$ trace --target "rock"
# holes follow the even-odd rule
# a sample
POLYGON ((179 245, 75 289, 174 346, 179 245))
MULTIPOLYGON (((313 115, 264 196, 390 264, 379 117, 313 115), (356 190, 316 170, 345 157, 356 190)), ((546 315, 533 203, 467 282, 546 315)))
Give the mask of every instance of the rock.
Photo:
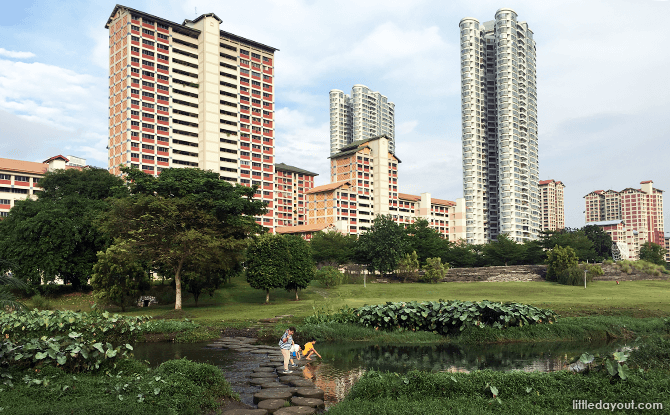
POLYGON ((306 406, 292 406, 288 407, 284 407, 274 412, 275 415, 309 415, 315 413, 315 408, 310 407, 306 406))
POLYGON ((264 409, 234 409, 232 410, 224 411, 222 415, 267 415, 268 411, 264 409))
POLYGON ((251 385, 260 386, 264 384, 273 383, 277 383, 275 384, 282 385, 274 379, 268 378, 252 378, 249 382, 251 385))
POLYGON ((288 401, 281 399, 270 399, 268 400, 263 400, 258 403, 258 408, 267 410, 268 414, 272 414, 279 409, 288 405, 288 401))
POLYGON ((275 373, 269 372, 259 372, 255 373, 251 373, 250 376, 252 378, 277 378, 277 376, 275 373))
POLYGON ((281 399, 286 400, 290 399, 294 394, 286 388, 272 388, 270 389, 264 389, 257 393, 253 395, 253 400, 256 404, 261 401, 271 399, 281 399))
POLYGON ((314 387, 298 387, 295 393, 299 396, 307 398, 311 398, 324 399, 324 391, 318 388, 314 387))
POLYGON ((290 383, 293 381, 305 380, 303 379, 305 378, 297 375, 287 375, 279 377, 279 381, 282 383, 290 383))
POLYGON ((263 349, 254 349, 250 351, 252 352, 250 353, 255 354, 268 354, 268 351, 263 349))
POLYGON ((262 389, 283 388, 285 388, 285 389, 289 388, 289 385, 277 382, 267 382, 258 384, 262 389))
MULTIPOLYGON (((302 378, 294 380, 292 378, 288 383, 296 387, 314 387, 314 383, 310 380, 302 378)), ((281 380, 283 382, 285 378, 281 380)))
POLYGON ((324 402, 322 399, 312 398, 297 397, 293 397, 291 400, 291 404, 297 406, 306 406, 321 409, 325 408, 324 402))
POLYGON ((269 367, 274 368, 276 365, 276 363, 272 362, 262 362, 258 365, 261 367, 269 367))
POLYGON ((270 367, 266 367, 260 366, 262 367, 255 368, 254 367, 253 372, 257 373, 260 372, 274 372, 274 368, 270 367))

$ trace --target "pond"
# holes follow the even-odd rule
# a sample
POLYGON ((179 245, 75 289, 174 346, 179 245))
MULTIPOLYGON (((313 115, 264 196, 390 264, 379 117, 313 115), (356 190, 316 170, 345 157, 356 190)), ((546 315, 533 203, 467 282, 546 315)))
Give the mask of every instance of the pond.
MULTIPOLYGON (((325 391, 326 406, 330 406, 342 400, 353 384, 368 370, 376 370, 403 373, 413 370, 440 372, 467 372, 486 369, 500 371, 554 371, 564 369, 584 352, 605 354, 613 352, 627 345, 623 342, 598 343, 594 342, 509 343, 505 344, 460 346, 445 344, 421 345, 380 345, 356 342, 316 344, 323 360, 317 358, 302 369, 302 375, 313 380, 317 386, 325 391)), ((248 384, 248 372, 258 365, 256 356, 227 349, 211 348, 205 343, 191 344, 169 343, 143 343, 136 345, 134 353, 136 358, 148 361, 153 367, 171 359, 187 358, 196 362, 213 364, 221 368, 235 392, 239 393, 243 402, 251 404, 253 394, 259 389, 248 384)))

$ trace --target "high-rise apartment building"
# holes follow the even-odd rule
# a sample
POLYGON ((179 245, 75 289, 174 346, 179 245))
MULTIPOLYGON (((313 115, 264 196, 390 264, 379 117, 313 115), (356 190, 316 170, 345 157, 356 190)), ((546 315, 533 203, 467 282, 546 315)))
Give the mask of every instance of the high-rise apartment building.
POLYGON ((306 224, 306 202, 305 193, 314 187, 314 178, 319 174, 282 163, 277 163, 275 166, 275 197, 274 201, 275 223, 276 226, 297 226, 306 224))
POLYGON ((541 227, 538 158, 538 141, 536 79, 536 44, 527 23, 518 21, 516 13, 512 9, 504 8, 497 11, 494 20, 482 23, 472 17, 460 20, 463 169, 464 195, 466 206, 466 240, 470 243, 483 243, 503 233, 520 242, 537 238, 541 227))
POLYGON ((539 189, 541 196, 541 206, 542 230, 559 230, 565 228, 564 205, 564 190, 565 186, 562 182, 551 179, 539 182, 539 189))
POLYGON ((343 91, 334 89, 330 91, 330 156, 335 155, 339 150, 355 141, 361 140, 380 135, 384 135, 389 138, 390 152, 395 153, 395 144, 394 103, 389 101, 387 97, 377 92, 372 91, 364 85, 357 84, 353 86, 351 95, 347 95, 343 91))
POLYGON ((585 196, 585 216, 587 224, 594 222, 622 220, 626 228, 633 230, 640 235, 641 240, 664 246, 663 191, 653 187, 653 180, 641 181, 641 189, 627 188, 619 192, 612 190, 605 191, 601 190, 592 191, 585 196))
POLYGON ((150 174, 157 174, 165 167, 194 167, 218 172, 223 180, 248 186, 259 185, 257 197, 268 202, 268 213, 257 221, 267 227, 273 228, 274 170, 274 59, 275 48, 220 30, 221 19, 211 12, 180 24, 117 4, 105 26, 109 31, 109 172, 120 175, 120 166, 137 167, 150 174))

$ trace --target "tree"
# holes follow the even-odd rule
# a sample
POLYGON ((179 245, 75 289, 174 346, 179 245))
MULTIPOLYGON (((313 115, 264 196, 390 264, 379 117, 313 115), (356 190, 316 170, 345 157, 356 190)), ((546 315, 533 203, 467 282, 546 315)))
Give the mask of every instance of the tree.
POLYGON ((93 267, 93 274, 91 278, 91 284, 94 290, 94 295, 96 299, 118 306, 124 311, 128 305, 132 303, 140 293, 150 288, 150 280, 147 266, 141 263, 129 249, 122 244, 117 244, 97 254, 98 261, 93 267))
POLYGON ((417 254, 414 250, 411 254, 408 253, 403 256, 399 262, 399 267, 398 269, 404 283, 409 279, 413 280, 417 278, 420 266, 417 254))
POLYGON ((492 265, 506 265, 511 264, 515 265, 523 259, 524 250, 523 245, 518 244, 512 239, 503 233, 498 235, 497 241, 491 241, 483 247, 485 258, 492 265))
POLYGON ((313 260, 318 264, 336 266, 350 262, 353 256, 356 241, 356 237, 352 235, 345 235, 340 232, 334 231, 325 232, 321 231, 314 234, 310 242, 311 249, 313 260))
POLYGON ((126 192, 122 180, 110 174, 106 170, 94 168, 60 170, 47 173, 39 182, 43 190, 38 195, 37 200, 17 201, 5 219, 0 222, 0 255, 5 261, 0 264, 3 272, 11 269, 15 277, 34 285, 53 281, 59 277, 77 287, 86 283, 97 260, 96 253, 108 247, 111 241, 106 235, 95 227, 94 222, 99 214, 109 209, 110 205, 106 199, 123 196, 126 192))
POLYGON ((359 236, 356 246, 356 258, 362 263, 367 265, 369 270, 378 271, 383 274, 392 272, 397 268, 398 262, 404 254, 410 252, 410 245, 405 230, 402 226, 395 223, 390 215, 379 215, 375 219, 372 225, 368 231, 359 236))
POLYGON ((557 245, 547 253, 547 262, 548 266, 547 273, 547 279, 551 281, 556 281, 561 274, 578 265, 578 259, 574 250, 570 246, 562 247, 557 245))
POLYGON ((665 266, 666 264, 665 256, 667 253, 666 249, 659 245, 651 242, 646 242, 641 245, 639 253, 639 259, 659 265, 665 266))
POLYGON ((295 292, 295 300, 299 302, 298 290, 306 288, 315 277, 315 266, 310 249, 310 244, 300 237, 293 235, 286 235, 282 236, 286 241, 288 246, 289 256, 286 265, 288 276, 284 289, 295 292))
POLYGON ((449 264, 443 264, 440 257, 433 258, 427 258, 427 264, 423 267, 424 271, 424 275, 423 280, 430 283, 436 283, 440 280, 445 277, 446 273, 449 268, 449 264))
POLYGON ((265 213, 265 202, 253 199, 256 187, 234 186, 221 180, 217 172, 208 172, 198 169, 164 169, 158 177, 151 176, 135 169, 122 168, 131 194, 126 198, 115 200, 110 211, 101 218, 100 227, 115 238, 115 243, 125 243, 140 258, 149 263, 152 268, 169 269, 175 281, 175 310, 182 310, 182 272, 196 271, 204 264, 215 266, 220 270, 232 269, 242 258, 243 251, 248 244, 247 237, 263 231, 253 217, 265 213))
POLYGON ((556 245, 563 247, 571 247, 575 253, 578 259, 584 261, 595 262, 597 257, 593 243, 585 234, 583 230, 566 228, 558 231, 544 231, 541 237, 543 247, 548 250, 552 249, 556 245))
POLYGON ((612 259, 612 242, 611 236, 600 227, 595 225, 588 225, 581 228, 587 238, 593 243, 593 246, 596 257, 594 258, 596 262, 601 262, 607 259, 612 259))
POLYGON ((252 288, 265 290, 266 294, 266 304, 269 303, 269 293, 270 289, 286 287, 289 280, 288 269, 286 265, 290 255, 288 240, 277 235, 267 234, 258 238, 249 246, 247 255, 246 266, 246 278, 252 288))
POLYGON ((546 259, 546 254, 539 240, 531 240, 523 243, 523 261, 525 264, 529 264, 533 265, 538 264, 542 264, 546 259))
POLYGON ((0 274, 0 310, 24 309, 25 305, 17 300, 15 296, 11 291, 11 288, 19 289, 23 289, 27 288, 26 284, 22 281, 5 274, 0 274))
POLYGON ((481 256, 479 254, 479 247, 471 244, 468 244, 461 240, 456 242, 449 242, 440 256, 443 263, 448 263, 455 267, 471 267, 476 266, 482 262, 481 256))
POLYGON ((443 239, 437 231, 429 226, 429 222, 423 218, 419 218, 412 224, 408 226, 407 230, 409 243, 410 243, 411 249, 417 253, 418 259, 421 264, 426 264, 427 258, 439 256, 444 250, 449 242, 445 239, 443 239))

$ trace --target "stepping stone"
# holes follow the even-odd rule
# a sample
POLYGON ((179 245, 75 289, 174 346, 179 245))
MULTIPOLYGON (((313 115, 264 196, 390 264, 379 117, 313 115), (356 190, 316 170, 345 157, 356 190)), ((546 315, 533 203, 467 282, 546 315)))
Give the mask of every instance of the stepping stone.
POLYGON ((301 397, 310 398, 315 398, 323 400, 324 398, 324 391, 318 388, 314 387, 300 387, 296 389, 296 394, 301 397))
POLYGON ((292 406, 288 407, 282 408, 274 412, 275 415, 309 415, 315 413, 315 408, 310 407, 306 406, 292 406))
POLYGON ((325 408, 324 402, 322 399, 312 398, 297 397, 293 397, 291 400, 291 404, 297 406, 306 406, 321 409, 325 408))
POLYGON ((262 362, 258 364, 260 365, 258 366, 263 367, 267 367, 274 368, 276 364, 277 363, 271 362, 262 362))
POLYGON ((276 379, 277 377, 278 376, 274 373, 270 372, 259 372, 255 373, 251 373, 250 376, 252 378, 271 378, 276 379))
POLYGON ((300 376, 294 375, 289 375, 287 376, 283 376, 279 378, 279 382, 284 383, 290 383, 293 381, 303 380, 305 378, 300 376))
POLYGON ((272 383, 281 384, 275 380, 277 379, 265 378, 252 378, 249 382, 251 385, 260 386, 264 384, 272 383))
POLYGON ((302 379, 302 372, 297 370, 298 369, 289 367, 289 371, 293 372, 291 373, 283 373, 283 366, 282 368, 277 370, 277 373, 279 377, 293 376, 300 376, 302 379))
POLYGON ((267 415, 268 411, 264 409, 234 409, 232 410, 224 411, 222 415, 267 415))
POLYGON ((313 381, 307 379, 301 378, 302 379, 293 380, 289 381, 290 384, 296 387, 315 387, 314 382, 311 382, 313 381))
POLYGON ((294 394, 286 388, 272 388, 270 389, 265 389, 260 391, 253 395, 253 402, 256 404, 261 401, 271 399, 281 399, 286 400, 290 399, 294 394))
POLYGON ((263 366, 256 368, 253 369, 253 372, 274 372, 274 368, 270 367, 261 367, 263 366))
POLYGON ((255 350, 251 350, 251 353, 254 354, 268 354, 268 350, 256 349, 255 350))
POLYGON ((267 414, 272 414, 279 409, 285 407, 288 403, 288 401, 281 399, 271 399, 267 400, 263 400, 258 403, 258 408, 267 410, 267 414))
POLYGON ((257 386, 260 386, 262 390, 263 389, 283 388, 285 389, 289 388, 289 385, 277 382, 263 382, 265 383, 261 383, 257 386))

